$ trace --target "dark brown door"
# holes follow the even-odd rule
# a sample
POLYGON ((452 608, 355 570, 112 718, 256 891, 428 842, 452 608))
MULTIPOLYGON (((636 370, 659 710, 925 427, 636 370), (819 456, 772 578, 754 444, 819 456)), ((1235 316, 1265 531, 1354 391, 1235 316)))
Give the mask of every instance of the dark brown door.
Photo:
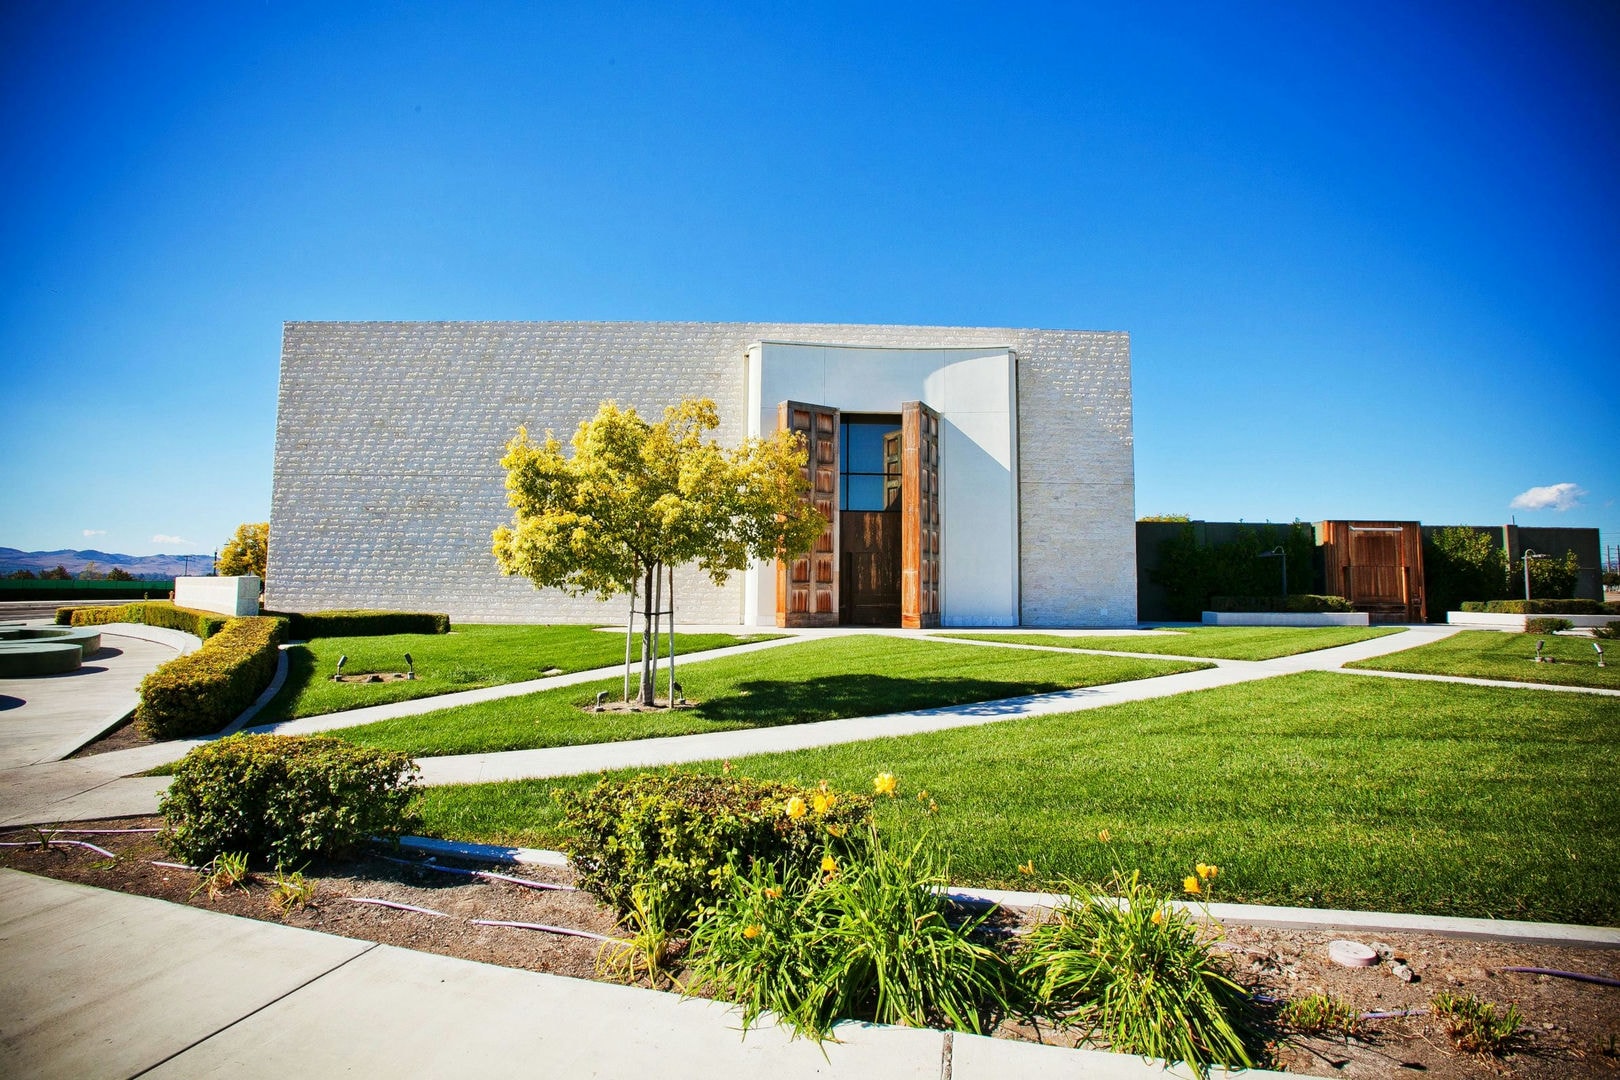
POLYGON ((808 497, 827 522, 809 555, 789 561, 777 560, 777 625, 783 627, 812 627, 837 626, 839 618, 839 584, 840 544, 838 498, 839 464, 839 410, 830 407, 794 402, 780 402, 778 428, 793 431, 803 438, 809 455, 804 471, 810 487, 808 497))
POLYGON ((839 582, 842 605, 840 622, 845 625, 897 626, 901 624, 901 591, 899 574, 901 558, 901 515, 899 511, 858 511, 840 510, 842 569, 839 582))
POLYGON ((938 413, 919 402, 902 403, 901 448, 901 626, 912 629, 938 628, 940 619, 940 572, 939 457, 940 423, 938 413))

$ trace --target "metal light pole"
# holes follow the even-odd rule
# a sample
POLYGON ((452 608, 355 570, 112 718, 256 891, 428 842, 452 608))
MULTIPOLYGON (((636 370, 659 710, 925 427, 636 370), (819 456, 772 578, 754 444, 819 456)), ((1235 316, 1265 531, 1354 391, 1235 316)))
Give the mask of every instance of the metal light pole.
POLYGON ((1535 552, 1531 549, 1526 549, 1523 555, 1525 600, 1531 600, 1530 573, 1529 567, 1531 558, 1544 558, 1546 557, 1535 552))
POLYGON ((1286 553, 1283 546, 1279 545, 1270 551, 1258 553, 1256 557, 1263 558, 1278 557, 1282 559, 1281 565, 1282 573, 1282 594, 1284 598, 1288 595, 1286 553))

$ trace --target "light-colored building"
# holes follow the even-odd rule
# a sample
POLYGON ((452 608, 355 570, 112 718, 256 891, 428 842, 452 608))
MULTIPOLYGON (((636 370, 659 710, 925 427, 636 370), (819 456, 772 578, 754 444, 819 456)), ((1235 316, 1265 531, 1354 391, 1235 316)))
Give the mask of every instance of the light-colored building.
POLYGON ((499 458, 519 425, 564 439, 608 398, 655 418, 685 395, 712 398, 719 406, 722 444, 790 425, 811 438, 816 497, 831 521, 818 551, 791 566, 761 565, 718 588, 696 573, 677 576, 681 623, 942 625, 947 626, 1116 626, 1137 619, 1129 335, 1125 333, 986 328, 750 323, 287 323, 282 353, 266 607, 290 612, 349 607, 438 610, 465 621, 623 622, 629 604, 536 590, 526 579, 503 577, 490 554, 492 530, 510 519, 499 458))

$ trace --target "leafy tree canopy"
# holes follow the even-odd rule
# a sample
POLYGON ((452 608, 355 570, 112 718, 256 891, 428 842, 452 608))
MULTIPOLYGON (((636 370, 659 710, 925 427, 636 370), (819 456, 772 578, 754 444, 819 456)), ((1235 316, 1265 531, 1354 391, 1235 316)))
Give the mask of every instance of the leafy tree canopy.
POLYGON ((266 568, 269 526, 268 522, 245 523, 238 526, 233 536, 220 550, 216 571, 222 576, 254 575, 264 580, 266 568))
POLYGON ((529 577, 539 587, 555 587, 576 595, 590 592, 604 598, 629 591, 659 567, 695 563, 718 585, 756 559, 795 556, 809 550, 826 521, 806 500, 805 450, 799 438, 785 431, 726 450, 706 436, 720 424, 713 401, 688 399, 666 410, 662 422, 649 422, 632 409, 604 401, 593 419, 581 423, 572 440, 570 455, 550 432, 537 444, 521 428, 503 458, 513 522, 494 531, 493 552, 504 573, 529 577))

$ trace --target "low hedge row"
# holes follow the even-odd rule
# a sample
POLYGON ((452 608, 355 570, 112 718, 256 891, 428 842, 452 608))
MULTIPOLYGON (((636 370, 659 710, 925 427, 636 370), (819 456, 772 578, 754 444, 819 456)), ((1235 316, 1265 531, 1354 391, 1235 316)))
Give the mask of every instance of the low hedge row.
POLYGON ((1210 598, 1207 610, 1221 612, 1312 613, 1335 612, 1350 612, 1354 610, 1349 600, 1341 596, 1309 594, 1291 594, 1285 597, 1280 595, 1260 596, 1216 596, 1210 598))
POLYGON ((288 621, 288 638, 295 640, 309 640, 326 637, 376 636, 400 634, 445 634, 451 629, 449 615, 441 613, 370 610, 334 610, 309 613, 265 612, 288 621))
POLYGON ((418 769, 404 753, 354 745, 328 736, 235 735, 194 749, 178 764, 170 787, 159 805, 166 824, 164 838, 171 852, 199 866, 224 853, 244 853, 253 859, 294 865, 315 857, 337 855, 355 849, 373 836, 394 837, 410 824, 408 807, 418 769))
POLYGON ((760 858, 813 874, 830 836, 852 846, 868 834, 873 797, 805 788, 779 782, 703 774, 642 775, 626 781, 603 779, 587 791, 553 793, 575 835, 563 843, 581 887, 626 914, 637 903, 637 892, 674 923, 688 923, 717 895, 721 884, 715 870, 731 861, 744 868, 760 858))
POLYGON ((184 631, 206 641, 219 631, 230 619, 226 616, 196 609, 178 607, 172 601, 144 601, 119 605, 58 608, 54 621, 58 625, 84 626, 117 623, 136 623, 184 631))
POLYGON ((1472 601, 1462 603, 1461 610, 1465 612, 1529 615, 1549 614, 1570 615, 1587 615, 1620 614, 1620 602, 1601 602, 1589 599, 1519 599, 1515 600, 1472 601))
POLYGON ((166 663, 146 676, 139 688, 140 701, 134 717, 140 730, 149 737, 163 739, 210 734, 225 726, 251 704, 271 681, 277 667, 278 647, 284 639, 284 620, 260 616, 229 619, 222 630, 207 638, 201 648, 166 663))

